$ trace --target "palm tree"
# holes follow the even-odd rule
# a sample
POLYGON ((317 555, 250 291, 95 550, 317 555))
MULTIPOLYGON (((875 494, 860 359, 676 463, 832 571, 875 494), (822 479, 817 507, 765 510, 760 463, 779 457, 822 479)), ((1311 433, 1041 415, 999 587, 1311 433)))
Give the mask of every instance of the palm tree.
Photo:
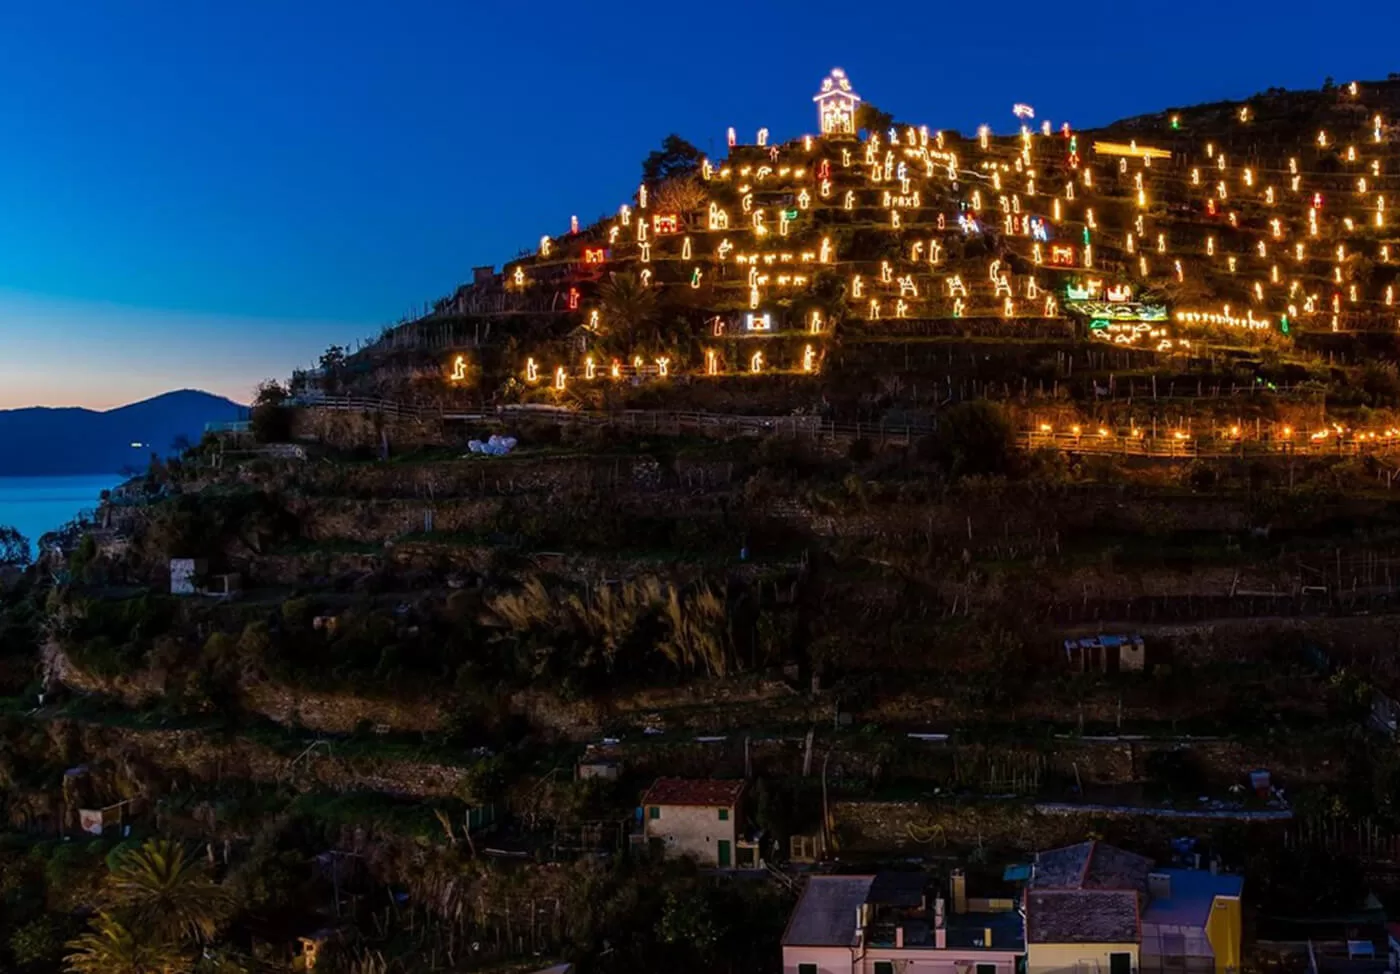
POLYGON ((211 941, 228 910, 230 899, 228 892, 209 877, 201 860, 193 856, 185 845, 174 840, 152 839, 123 855, 113 868, 107 884, 112 901, 129 915, 131 924, 140 929, 150 929, 166 937, 211 941))
POLYGON ((640 337, 638 333, 655 321, 657 313, 657 291, 645 285, 634 273, 614 273, 599 289, 604 332, 635 341, 640 337))
POLYGON ((65 957, 65 970, 71 974, 183 974, 191 970, 191 960, 174 944, 160 938, 135 935, 131 929, 103 912, 92 920, 90 930, 69 942, 68 947, 73 951, 65 957))

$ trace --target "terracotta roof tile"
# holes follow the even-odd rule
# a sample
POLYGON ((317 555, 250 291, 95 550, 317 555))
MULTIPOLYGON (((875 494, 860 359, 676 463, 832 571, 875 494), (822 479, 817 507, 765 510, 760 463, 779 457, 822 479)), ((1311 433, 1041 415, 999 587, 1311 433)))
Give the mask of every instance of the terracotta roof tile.
POLYGON ((664 777, 656 780, 643 796, 642 803, 646 805, 730 806, 737 805, 744 789, 744 782, 739 780, 697 779, 671 778, 664 777))

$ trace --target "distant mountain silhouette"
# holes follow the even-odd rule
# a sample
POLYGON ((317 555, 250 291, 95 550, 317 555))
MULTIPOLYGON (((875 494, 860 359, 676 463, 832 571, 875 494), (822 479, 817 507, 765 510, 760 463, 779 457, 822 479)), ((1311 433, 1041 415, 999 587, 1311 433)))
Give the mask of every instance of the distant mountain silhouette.
POLYGON ((228 399, 194 390, 181 390, 102 412, 76 407, 62 408, 34 407, 0 411, 0 476, 45 476, 119 473, 127 466, 145 470, 152 452, 168 456, 177 437, 186 436, 193 444, 201 438, 206 423, 236 420, 244 417, 247 409, 228 399))

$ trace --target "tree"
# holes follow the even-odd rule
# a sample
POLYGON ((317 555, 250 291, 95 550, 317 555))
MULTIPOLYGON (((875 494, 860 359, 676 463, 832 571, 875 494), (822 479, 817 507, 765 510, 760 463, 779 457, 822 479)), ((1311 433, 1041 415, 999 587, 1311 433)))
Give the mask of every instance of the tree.
POLYGON ((0 567, 23 567, 28 565, 32 559, 30 541, 15 528, 10 526, 0 525, 0 567))
POLYGON ((170 446, 170 451, 177 456, 182 456, 192 449, 193 445, 189 437, 185 434, 181 433, 176 435, 173 439, 170 446))
POLYGON ((645 184, 654 186, 672 179, 692 175, 700 169, 703 154, 692 144, 673 133, 664 138, 661 149, 651 152, 643 163, 642 179, 645 184))
POLYGON ((91 921, 91 929, 67 944, 72 952, 65 957, 65 969, 72 974, 184 974, 191 969, 190 959, 174 944, 150 935, 149 931, 130 928, 107 913, 101 913, 91 921))
POLYGON ((669 179, 659 185, 653 195, 653 205, 659 213, 674 213, 683 215, 701 209, 706 203, 708 198, 700 179, 693 174, 669 179))
POLYGON ((636 341, 643 330, 655 322, 657 315, 657 295, 655 290, 643 284, 637 276, 628 272, 614 272, 600 288, 598 293, 605 333, 636 341))
POLYGON ((260 442, 285 442, 291 438, 292 412, 287 404, 291 397, 289 391, 277 381, 269 380, 259 385, 250 415, 251 428, 255 438, 260 442))
POLYGON ((861 102, 856 109, 855 122, 857 130, 863 130, 869 133, 878 133, 883 138, 885 134, 894 123, 894 117, 890 114, 881 110, 869 102, 861 102))
POLYGON ((107 890, 113 903, 122 909, 135 928, 149 930, 166 937, 210 941, 228 912, 229 894, 209 877, 201 860, 193 856, 185 845, 174 840, 152 839, 121 856, 108 877, 107 890))
POLYGON ((1015 455, 1014 430, 1004 410, 996 404, 985 400, 974 400, 957 404, 940 415, 937 431, 919 441, 918 452, 923 459, 939 463, 950 475, 959 476, 1009 473, 1015 455))

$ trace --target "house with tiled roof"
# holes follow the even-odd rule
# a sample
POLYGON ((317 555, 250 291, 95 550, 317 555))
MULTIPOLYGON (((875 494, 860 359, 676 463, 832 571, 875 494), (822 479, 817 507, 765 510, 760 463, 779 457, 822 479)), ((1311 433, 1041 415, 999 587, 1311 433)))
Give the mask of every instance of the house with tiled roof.
POLYGON ((782 938, 783 974, 1015 974, 1020 970, 1025 946, 1022 919, 1013 898, 969 898, 963 873, 955 869, 945 883, 922 871, 884 872, 873 875, 814 875, 809 878, 782 938))
POLYGON ((1139 970, 1142 936, 1141 911, 1146 899, 1152 860, 1094 840, 1040 853, 1036 857, 1024 895, 1028 970, 1034 974, 1133 974, 1139 970))
POLYGON ((1155 868, 1152 860, 1095 840, 1037 854, 1024 894, 1028 973, 1038 974, 1236 974, 1240 964, 1242 878, 1198 869, 1155 868))
POLYGON ((666 857, 692 856, 699 864, 721 868, 757 865, 757 849, 740 832, 740 815, 745 788, 744 781, 713 779, 692 779, 663 777, 655 781, 642 797, 643 832, 649 845, 659 847, 666 857))

